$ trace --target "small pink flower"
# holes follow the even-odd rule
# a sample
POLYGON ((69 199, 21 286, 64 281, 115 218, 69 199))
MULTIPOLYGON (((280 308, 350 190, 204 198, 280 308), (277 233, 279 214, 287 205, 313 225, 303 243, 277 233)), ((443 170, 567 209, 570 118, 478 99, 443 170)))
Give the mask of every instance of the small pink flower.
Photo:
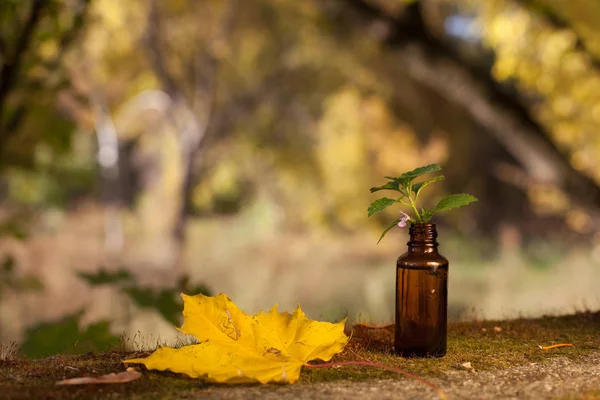
POLYGON ((401 216, 400 220, 397 225, 402 228, 405 227, 406 227, 407 223, 410 219, 410 216, 407 214, 403 212, 401 212, 402 216, 401 216))

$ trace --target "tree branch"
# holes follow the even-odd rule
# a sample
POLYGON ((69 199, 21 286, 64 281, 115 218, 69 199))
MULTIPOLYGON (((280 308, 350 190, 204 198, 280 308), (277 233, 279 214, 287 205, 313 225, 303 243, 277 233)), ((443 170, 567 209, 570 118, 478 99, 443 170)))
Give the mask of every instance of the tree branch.
POLYGON ((172 106, 168 109, 168 114, 172 122, 179 132, 179 142, 182 160, 183 178, 181 193, 181 203, 178 209, 173 234, 179 248, 176 262, 182 270, 182 248, 185 242, 185 224, 187 217, 191 212, 193 202, 192 193, 198 181, 198 177, 194 166, 201 151, 202 145, 214 114, 217 83, 217 76, 220 64, 220 60, 214 52, 219 43, 227 37, 232 28, 237 0, 229 0, 228 7, 218 24, 215 35, 209 40, 208 47, 205 51, 199 51, 192 61, 192 66, 194 87, 191 99, 186 99, 185 92, 168 69, 160 43, 161 22, 158 12, 156 0, 152 0, 148 20, 147 40, 152 66, 157 76, 164 86, 166 91, 173 100, 172 106))
MULTIPOLYGON (((10 137, 15 135, 28 112, 28 105, 24 102, 16 106, 16 110, 6 119, 4 115, 4 105, 16 83, 20 72, 21 62, 31 44, 33 33, 43 13, 43 8, 50 4, 45 0, 34 3, 22 35, 18 41, 14 55, 15 61, 6 63, 0 71, 0 151, 10 137)), ((79 0, 79 5, 70 28, 59 39, 59 49, 55 58, 43 66, 50 71, 58 68, 65 53, 84 26, 91 0, 79 0)), ((44 87, 41 80, 33 80, 25 84, 20 84, 20 90, 27 89, 37 90, 44 87)))
POLYGON ((161 82, 165 86, 165 90, 174 100, 181 95, 182 91, 178 86, 175 80, 169 71, 164 61, 164 56, 160 44, 160 39, 161 23, 157 5, 157 0, 151 0, 149 9, 146 36, 146 45, 149 50, 149 55, 151 59, 151 65, 154 71, 161 82))
POLYGON ((397 61, 389 64, 394 68, 401 67, 411 78, 441 95, 449 101, 464 108, 473 119, 496 139, 527 171, 536 182, 554 184, 588 205, 588 209, 597 208, 600 203, 600 189, 591 178, 583 175, 572 167, 566 157, 556 147, 549 138, 544 128, 535 121, 524 106, 504 92, 488 73, 482 77, 482 72, 473 68, 449 49, 445 44, 429 34, 421 16, 418 2, 413 3, 400 18, 391 17, 363 0, 343 0, 343 4, 349 5, 363 22, 384 21, 390 25, 391 32, 385 41, 397 61))
POLYGON ((66 51, 78 36, 79 32, 83 29, 90 7, 91 0, 79 0, 79 4, 78 9, 73 18, 73 22, 70 28, 64 33, 59 41, 59 51, 53 61, 46 66, 49 69, 53 69, 58 67, 66 51))
POLYGON ((22 62, 29 48, 34 32, 40 21, 43 14, 44 9, 49 6, 51 0, 33 0, 32 4, 23 29, 16 42, 15 48, 12 54, 12 59, 7 58, 0 72, 0 151, 2 150, 8 138, 8 133, 5 129, 3 121, 5 110, 5 105, 9 95, 12 90, 16 85, 22 62))
POLYGON ((176 238, 183 242, 186 216, 192 212, 193 204, 193 189, 198 184, 199 178, 194 164, 202 148, 202 144, 213 118, 215 110, 215 101, 217 86, 217 77, 220 64, 220 60, 214 53, 215 47, 228 36, 232 29, 238 0, 229 0, 228 6, 218 25, 216 33, 209 42, 210 47, 204 54, 204 58, 200 54, 195 60, 195 85, 194 96, 192 100, 192 109, 198 114, 198 105, 202 103, 202 97, 206 98, 204 114, 204 122, 201 126, 201 130, 196 133, 196 138, 190 138, 191 144, 189 152, 184 160, 185 164, 183 187, 183 203, 180 210, 174 233, 176 238), (198 79, 201 74, 200 69, 205 65, 209 68, 208 75, 208 86, 205 90, 198 79))

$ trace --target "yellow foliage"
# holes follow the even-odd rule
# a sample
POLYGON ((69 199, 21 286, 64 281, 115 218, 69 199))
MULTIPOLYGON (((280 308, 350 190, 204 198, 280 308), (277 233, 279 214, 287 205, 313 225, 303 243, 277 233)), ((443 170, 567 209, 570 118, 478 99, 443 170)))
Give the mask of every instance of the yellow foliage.
POLYGON ((251 316, 243 312, 224 294, 212 297, 202 295, 190 296, 182 294, 184 302, 184 324, 179 331, 195 336, 201 343, 176 349, 166 347, 160 348, 147 358, 126 360, 125 363, 142 363, 149 369, 164 370, 185 374, 194 378, 204 377, 208 380, 221 383, 242 383, 261 382, 295 383, 299 378, 301 367, 309 361, 317 359, 327 361, 343 350, 349 338, 344 333, 345 319, 335 324, 310 320, 299 307, 292 314, 285 312, 279 313, 276 306, 268 312, 264 312, 251 316))
POLYGON ((240 163, 240 160, 231 158, 218 162, 211 174, 207 174, 204 182, 196 187, 193 192, 193 202, 196 207, 203 208, 209 208, 211 205, 215 196, 220 194, 225 195, 236 193, 240 190, 238 180, 243 167, 240 163))
POLYGON ((584 0, 578 0, 567 6, 556 0, 540 0, 540 6, 547 7, 573 23, 571 28, 557 27, 542 14, 532 8, 517 2, 498 0, 482 2, 469 0, 480 19, 485 43, 493 49, 495 56, 493 73, 496 80, 513 82, 523 97, 532 103, 537 119, 548 131, 551 137, 574 162, 574 167, 597 180, 600 175, 599 164, 585 161, 597 158, 596 145, 600 140, 597 134, 600 122, 597 106, 600 102, 600 76, 591 63, 590 55, 578 45, 577 31, 591 53, 600 48, 597 35, 586 30, 597 25, 589 22, 597 19, 600 7, 584 0))
POLYGON ((367 186, 368 176, 365 167, 367 162, 365 149, 368 145, 365 136, 366 129, 361 111, 363 104, 360 92, 355 87, 347 87, 328 100, 323 117, 319 124, 319 138, 317 153, 323 179, 329 190, 330 200, 329 206, 334 208, 341 221, 350 226, 359 223, 364 217, 362 209, 353 208, 353 203, 347 200, 363 195, 365 204, 367 201, 366 194, 361 193, 360 188, 367 186))
POLYGON ((50 60, 54 59, 57 55, 59 51, 59 43, 55 40, 46 40, 40 44, 38 51, 38 55, 45 60, 50 60))
POLYGON ((554 215, 564 213, 570 206, 570 202, 569 198, 565 193, 554 186, 545 184, 535 184, 530 187, 528 191, 528 196, 534 208, 535 212, 542 214, 554 215))
POLYGON ((588 233, 592 226, 592 219, 588 213, 581 209, 574 209, 567 212, 566 218, 566 222, 569 227, 576 232, 581 233, 588 233))

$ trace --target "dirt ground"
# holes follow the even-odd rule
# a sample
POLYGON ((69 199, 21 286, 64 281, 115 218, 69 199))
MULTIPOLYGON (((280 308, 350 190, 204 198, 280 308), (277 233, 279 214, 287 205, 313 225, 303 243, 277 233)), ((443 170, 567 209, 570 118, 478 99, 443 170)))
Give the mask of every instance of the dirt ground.
MULTIPOLYGON (((448 326, 448 353, 442 358, 400 358, 393 351, 393 326, 377 327, 359 324, 350 328, 352 336, 344 351, 334 357, 333 362, 370 362, 391 369, 407 371, 440 388, 448 399, 600 399, 600 312, 586 312, 571 315, 497 321, 477 321, 453 323, 448 326)), ((372 366, 342 366, 322 368, 304 368, 298 383, 290 385, 216 385, 168 372, 148 371, 142 366, 136 366, 141 372, 141 378, 131 382, 101 385, 57 386, 55 382, 68 378, 95 376, 125 371, 124 359, 143 357, 151 353, 147 351, 128 352, 120 351, 99 354, 57 355, 35 360, 23 359, 16 350, 12 356, 0 362, 0 399, 259 399, 263 400, 274 399, 440 399, 439 393, 420 382, 395 372, 372 366)))
MULTIPOLYGON (((536 363, 526 366, 495 371, 476 372, 458 371, 448 371, 446 377, 430 380, 444 389, 448 399, 561 399, 565 398, 600 399, 600 352, 576 361, 571 361, 563 357, 557 357, 543 365, 536 363)), ((188 399, 249 399, 253 398, 266 400, 275 399, 369 399, 377 400, 392 399, 439 399, 436 393, 418 382, 405 379, 397 380, 382 380, 371 382, 333 382, 280 387, 250 387, 227 389, 215 388, 199 390, 182 397, 188 399)))
MULTIPOLYGON (((272 385, 216 386, 199 383, 191 386, 182 384, 182 378, 171 377, 172 390, 168 394, 156 385, 154 373, 145 373, 140 381, 113 385, 94 385, 70 387, 60 387, 34 384, 30 386, 25 381, 21 389, 15 385, 2 391, 2 399, 20 399, 43 398, 51 399, 70 398, 92 399, 100 398, 160 399, 164 398, 193 399, 342 399, 435 399, 440 398, 433 390, 416 381, 405 378, 359 381, 347 380, 331 382, 303 382, 293 385, 272 385)), ((441 377, 428 380, 443 389, 449 399, 600 399, 600 353, 596 352, 575 360, 560 356, 550 358, 543 362, 491 371, 448 370, 441 377)), ((36 371, 30 371, 27 375, 35 382, 36 371)), ((4 384, 10 378, 3 374, 4 384)))

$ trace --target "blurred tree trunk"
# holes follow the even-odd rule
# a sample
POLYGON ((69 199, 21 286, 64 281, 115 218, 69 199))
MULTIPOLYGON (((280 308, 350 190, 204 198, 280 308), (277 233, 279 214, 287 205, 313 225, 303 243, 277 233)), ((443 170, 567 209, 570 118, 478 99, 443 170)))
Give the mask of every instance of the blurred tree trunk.
POLYGON ((23 116, 24 110, 20 109, 10 118, 5 118, 6 110, 6 103, 11 92, 17 85, 23 61, 27 52, 28 52, 36 29, 43 15, 44 10, 52 3, 48 0, 34 0, 32 4, 21 32, 17 34, 17 38, 13 48, 8 49, 8 45, 3 38, 2 47, 2 58, 3 64, 0 70, 0 156, 9 137, 16 132, 16 127, 23 116))
MULTIPOLYGON (((5 37, 0 37, 0 167, 6 163, 29 167, 32 160, 25 160, 7 153, 6 149, 10 140, 17 136, 31 106, 30 102, 34 102, 35 93, 29 96, 25 95, 13 102, 9 110, 9 105, 13 92, 18 90, 22 93, 27 93, 27 89, 34 87, 49 90, 42 82, 34 79, 24 79, 24 73, 26 68, 26 62, 30 58, 42 66, 42 61, 36 60, 32 56, 38 52, 39 40, 36 35, 45 18, 51 15, 58 19, 61 15, 54 15, 49 12, 55 6, 51 0, 22 1, 13 6, 9 2, 0 5, 0 12, 5 12, 12 7, 18 11, 10 10, 17 15, 20 7, 28 7, 28 11, 19 31, 5 37)), ((66 26, 65 30, 57 34, 58 51, 52 60, 43 62, 43 66, 50 72, 59 68, 66 52, 77 38, 85 24, 91 0, 78 0, 68 5, 74 9, 70 25, 66 26)), ((60 21, 63 26, 66 21, 60 21)))
POLYGON ((197 166, 200 162, 204 140, 211 124, 214 111, 218 72, 220 60, 215 56, 215 47, 219 46, 219 41, 225 40, 231 31, 236 7, 236 0, 228 0, 228 5, 224 14, 218 24, 215 34, 208 43, 208 48, 199 51, 186 70, 193 72, 189 80, 195 84, 191 95, 186 95, 189 91, 185 90, 186 83, 180 83, 168 68, 167 53, 162 50, 161 39, 165 33, 162 29, 157 0, 152 0, 148 16, 147 44, 152 67, 163 86, 166 93, 171 97, 172 103, 167 113, 170 120, 177 131, 181 157, 182 179, 179 205, 173 229, 176 251, 175 267, 181 272, 185 271, 183 254, 186 243, 186 223, 193 210, 193 190, 199 183, 200 179, 197 166))

